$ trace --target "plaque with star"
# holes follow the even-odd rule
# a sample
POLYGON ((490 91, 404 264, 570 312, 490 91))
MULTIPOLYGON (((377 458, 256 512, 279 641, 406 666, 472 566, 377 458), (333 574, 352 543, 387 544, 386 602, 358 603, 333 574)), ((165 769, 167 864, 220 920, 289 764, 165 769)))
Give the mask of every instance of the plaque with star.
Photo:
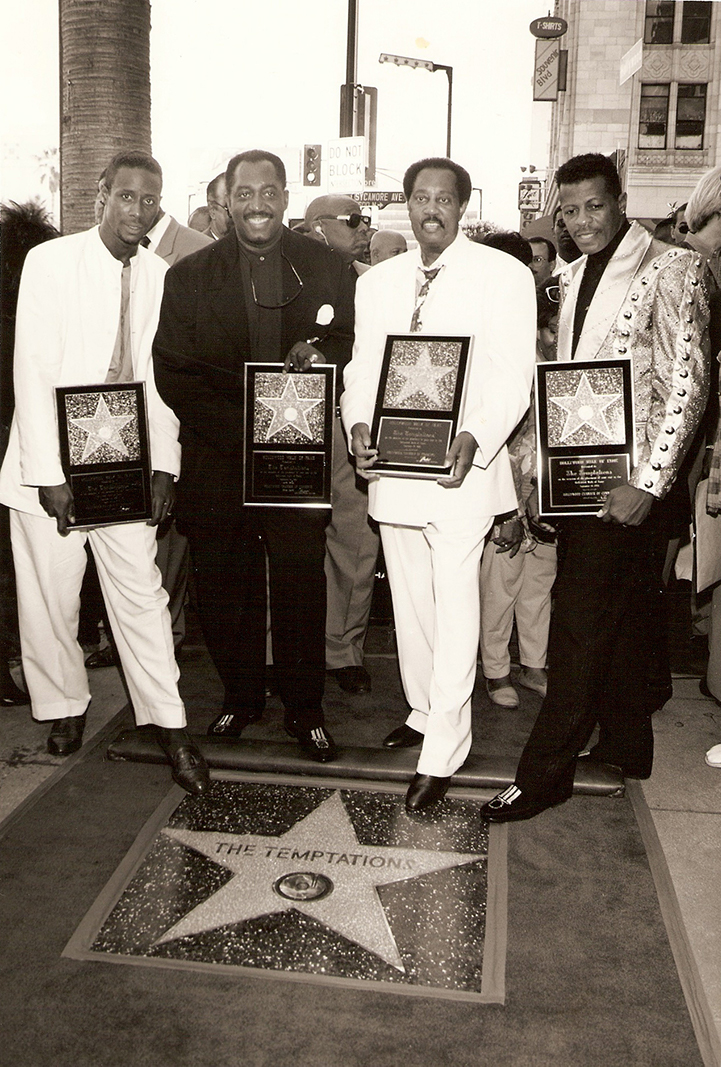
POLYGON ((285 373, 281 363, 247 363, 245 367, 245 432, 244 503, 258 506, 331 508, 331 488, 333 425, 335 406, 335 366, 323 363, 304 373, 285 373))
POLYGON ((607 360, 538 363, 536 367, 537 467, 540 513, 546 516, 573 516, 596 515, 610 489, 627 482, 635 462, 635 450, 632 366, 630 359, 611 359, 607 360))
POLYGON ((152 515, 151 477, 145 387, 142 381, 110 385, 106 384, 56 388, 56 396, 61 460, 74 498, 76 527, 100 526, 144 520, 152 515))
POLYGON ((444 461, 452 439, 456 436, 471 338, 411 334, 387 336, 371 432, 372 440, 379 453, 372 472, 382 475, 406 477, 436 478, 451 471, 444 461))
POLYGON ((503 1002, 505 848, 479 814, 482 799, 445 798, 439 816, 420 820, 405 813, 403 791, 373 788, 365 784, 307 783, 274 779, 244 781, 214 781, 204 797, 181 796, 175 789, 159 807, 64 951, 71 958, 200 970, 225 976, 256 975, 482 1002, 503 1002))

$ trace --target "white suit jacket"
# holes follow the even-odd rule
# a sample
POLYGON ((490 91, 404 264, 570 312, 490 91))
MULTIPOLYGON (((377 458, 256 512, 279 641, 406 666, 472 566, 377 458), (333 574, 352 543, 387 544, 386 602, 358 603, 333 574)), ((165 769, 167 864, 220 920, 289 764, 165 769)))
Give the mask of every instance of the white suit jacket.
MULTIPOLYGON (((444 267, 432 283, 421 313, 422 334, 473 336, 459 430, 471 432, 478 445, 473 467, 459 489, 445 489, 431 480, 382 476, 369 483, 369 511, 377 521, 419 526, 443 517, 456 518, 494 515, 516 508, 516 495, 505 443, 528 408, 535 359, 536 305, 532 272, 505 252, 470 242, 461 231, 433 265, 444 267)), ((356 291, 355 343, 352 360, 345 370, 341 409, 346 433, 358 422, 371 425, 387 334, 408 334, 416 300, 416 274, 421 261, 418 249, 378 264, 359 278, 356 291)))
MULTIPOLYGON (((27 256, 21 280, 17 310, 14 372, 16 407, 6 455, 0 474, 0 501, 17 510, 44 516, 36 487, 62 484, 66 479, 60 459, 54 387, 104 383, 118 334, 121 299, 121 264, 105 247, 96 228, 34 247, 27 256)), ((178 476, 180 469, 179 423, 175 415, 161 400, 155 387, 151 360, 152 342, 156 331, 167 264, 142 246, 132 259, 130 308, 134 380, 146 382, 152 468, 178 476)))

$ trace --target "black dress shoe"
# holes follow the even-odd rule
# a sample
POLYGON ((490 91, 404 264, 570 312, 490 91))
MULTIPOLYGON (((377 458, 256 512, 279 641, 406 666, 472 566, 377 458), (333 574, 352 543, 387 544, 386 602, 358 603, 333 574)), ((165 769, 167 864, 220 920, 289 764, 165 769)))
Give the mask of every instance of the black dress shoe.
POLYGON ((94 669, 105 668, 115 666, 118 662, 112 646, 109 645, 104 648, 97 651, 88 656, 85 662, 86 669, 94 669))
POLYGON ((407 792, 405 804, 407 812, 415 812, 421 810, 443 799, 451 782, 451 777, 438 777, 416 773, 407 792))
POLYGON ((62 718, 54 721, 47 742, 47 750, 51 755, 60 756, 67 756, 80 749, 86 721, 86 713, 79 716, 62 718))
POLYGON ((337 756, 337 749, 331 736, 325 728, 321 726, 304 731, 292 722, 285 725, 286 732, 291 736, 297 739, 304 754, 313 761, 322 763, 334 761, 337 756))
POLYGON ((210 784, 209 770, 205 760, 185 729, 169 729, 157 727, 157 738, 171 765, 172 779, 188 792, 194 795, 201 795, 208 791, 210 784))
POLYGON ((382 743, 383 747, 391 749, 414 747, 422 744, 424 738, 423 734, 410 727, 406 724, 395 729, 385 737, 382 743))
POLYGON ((365 668, 361 666, 348 666, 343 668, 328 670, 327 673, 334 678, 345 692, 356 694, 371 692, 371 679, 369 674, 365 668))
POLYGON ((481 807, 481 813, 489 822, 499 823, 526 820, 531 818, 552 807, 562 803, 565 798, 552 800, 542 800, 525 797, 516 785, 511 785, 481 807))
POLYGON ((580 754, 577 758, 577 764, 582 766, 590 764, 606 768, 611 771, 621 775, 625 778, 631 778, 645 780, 650 777, 652 768, 648 761, 643 764, 629 764, 623 765, 612 760, 599 757, 593 749, 589 752, 580 754))
POLYGON ((30 696, 16 685, 8 671, 8 677, 3 683, 0 692, 0 706, 6 708, 16 706, 22 706, 30 704, 30 696))
POLYGON ((247 726, 260 720, 263 712, 248 712, 244 711, 234 712, 224 710, 209 726, 207 730, 207 737, 222 737, 232 739, 240 737, 243 730, 247 726))

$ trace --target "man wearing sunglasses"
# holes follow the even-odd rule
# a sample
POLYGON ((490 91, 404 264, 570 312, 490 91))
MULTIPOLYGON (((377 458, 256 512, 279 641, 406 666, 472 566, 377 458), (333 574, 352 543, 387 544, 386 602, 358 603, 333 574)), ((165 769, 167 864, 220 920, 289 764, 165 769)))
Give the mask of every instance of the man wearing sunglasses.
MULTIPOLYGON (((371 692, 371 678, 363 664, 363 649, 369 622, 379 541, 377 530, 368 522, 366 482, 357 477, 338 416, 334 428, 333 510, 331 521, 326 531, 327 614, 326 619, 326 666, 329 673, 344 691, 355 694, 371 692)), ((306 208, 304 230, 309 237, 329 247, 346 262, 346 269, 354 287, 359 273, 358 266, 364 259, 368 250, 370 217, 351 196, 325 195, 313 200, 306 208)))
POLYGON ((318 362, 335 362, 339 375, 350 354, 353 331, 353 291, 349 274, 339 256, 282 225, 289 197, 283 162, 270 152, 255 150, 234 156, 225 172, 230 225, 227 235, 174 266, 168 272, 154 354, 159 393, 179 417, 183 460, 175 514, 190 542, 201 622, 205 640, 226 691, 221 712, 209 727, 209 735, 233 741, 263 713, 265 694, 266 595, 266 551, 268 560, 274 662, 285 712, 285 726, 310 759, 324 763, 336 757, 333 740, 325 729, 322 703, 325 675, 324 641, 326 594, 324 567, 327 510, 304 507, 248 507, 243 504, 244 412, 244 363, 249 362, 285 362, 287 369, 302 373, 318 362))

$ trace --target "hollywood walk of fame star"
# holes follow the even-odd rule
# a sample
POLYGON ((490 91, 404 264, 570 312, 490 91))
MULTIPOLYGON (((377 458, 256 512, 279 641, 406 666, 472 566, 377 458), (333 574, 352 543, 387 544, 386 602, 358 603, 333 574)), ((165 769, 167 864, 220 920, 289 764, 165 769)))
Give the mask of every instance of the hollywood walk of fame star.
POLYGON ((483 857, 473 854, 360 844, 338 790, 281 836, 192 831, 166 827, 165 834, 235 872, 236 876, 164 933, 156 944, 270 914, 294 909, 318 920, 337 933, 376 954, 399 971, 406 971, 375 887, 466 864, 483 857), (283 876, 293 885, 302 880, 286 877, 303 872, 321 875, 333 885, 330 894, 314 899, 286 899, 273 888, 283 876))
POLYGON ((424 345, 421 354, 414 364, 393 364, 393 370, 405 380, 393 402, 393 406, 402 406, 403 402, 418 394, 427 397, 430 406, 441 408, 446 406, 438 390, 438 383, 448 374, 455 371, 456 367, 452 364, 436 364, 432 362, 428 346, 424 345))
POLYGON ((606 409, 623 396, 621 392, 605 394, 595 393, 585 371, 583 371, 575 395, 549 397, 549 400, 567 412, 567 416, 561 435, 561 442, 567 439, 583 426, 587 425, 610 440, 612 435, 605 416, 606 409))
POLYGON ((307 399, 299 396, 293 375, 287 375, 283 392, 280 397, 257 396, 257 400, 273 413, 272 421, 265 435, 265 440, 269 441, 272 437, 289 425, 311 441, 315 438, 310 428, 306 417, 308 412, 321 403, 322 397, 307 399))
POLYGON ((69 422, 87 434, 81 462, 86 462, 96 451, 107 447, 126 457, 130 454, 122 437, 120 431, 136 417, 132 414, 126 415, 113 415, 107 406, 104 395, 100 394, 94 415, 87 417, 80 417, 70 418, 69 422))

